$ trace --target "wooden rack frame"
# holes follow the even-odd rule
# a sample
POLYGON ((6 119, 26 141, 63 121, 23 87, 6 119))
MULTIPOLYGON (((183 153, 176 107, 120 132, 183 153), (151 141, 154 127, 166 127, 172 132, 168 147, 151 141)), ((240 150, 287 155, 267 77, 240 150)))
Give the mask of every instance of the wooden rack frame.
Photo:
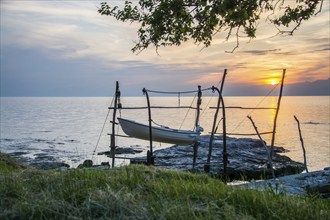
MULTIPOLYGON (((286 70, 284 68, 283 70, 280 93, 278 99, 277 108, 269 108, 263 107, 255 108, 235 106, 225 106, 222 94, 224 83, 227 73, 227 69, 225 69, 221 83, 220 89, 213 86, 211 88, 203 89, 199 86, 197 91, 175 92, 165 92, 143 89, 143 94, 146 95, 147 103, 146 107, 142 106, 138 107, 122 107, 120 101, 120 97, 119 84, 117 80, 116 85, 116 89, 114 106, 112 108, 111 106, 107 109, 113 110, 112 128, 112 132, 110 135, 110 146, 112 153, 111 155, 112 159, 112 167, 114 167, 115 155, 115 136, 128 138, 126 137, 132 138, 130 136, 115 134, 115 125, 119 123, 115 123, 116 117, 116 113, 117 109, 148 109, 149 127, 149 138, 150 148, 147 153, 147 164, 154 165, 153 147, 152 136, 152 120, 151 109, 157 108, 160 109, 167 109, 182 108, 193 109, 197 110, 197 114, 195 124, 196 128, 199 122, 200 110, 202 91, 210 90, 218 93, 218 98, 217 107, 209 107, 212 109, 216 109, 209 143, 209 150, 206 164, 204 166, 205 173, 210 171, 211 159, 214 135, 220 133, 216 133, 216 125, 218 114, 219 109, 223 110, 222 111, 223 141, 223 163, 224 177, 227 177, 227 168, 228 158, 226 142, 226 135, 256 135, 254 134, 244 134, 226 133, 226 113, 225 109, 273 109, 277 111, 274 118, 273 131, 271 132, 264 132, 259 134, 272 134, 271 149, 270 155, 272 158, 273 149, 275 140, 276 128, 277 119, 279 111, 282 94, 283 90, 284 80, 286 70), (161 93, 178 94, 180 98, 180 94, 196 92, 198 93, 197 107, 187 106, 168 107, 164 106, 151 106, 148 92, 157 93, 161 93)), ((198 144, 197 142, 193 144, 194 149, 193 168, 195 167, 198 148, 198 144)), ((124 158, 122 157, 116 157, 119 158, 124 158)))

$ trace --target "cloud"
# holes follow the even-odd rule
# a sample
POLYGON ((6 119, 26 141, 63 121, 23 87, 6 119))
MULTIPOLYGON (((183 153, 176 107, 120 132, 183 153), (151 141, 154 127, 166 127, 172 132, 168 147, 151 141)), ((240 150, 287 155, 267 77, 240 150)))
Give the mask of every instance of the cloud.
POLYGON ((279 51, 280 53, 281 49, 272 49, 270 50, 254 50, 242 51, 241 53, 256 55, 264 55, 272 53, 279 54, 279 51))
MULTIPOLYGON (((21 94, 38 95, 37 87, 40 95, 70 95, 85 94, 99 95, 110 89, 108 85, 117 80, 129 88, 129 94, 134 94, 133 90, 140 91, 142 87, 157 87, 167 90, 190 89, 198 84, 207 86, 217 84, 222 75, 224 69, 228 68, 227 84, 247 84, 246 91, 274 73, 281 74, 281 69, 287 68, 287 83, 294 83, 328 78, 329 69, 329 27, 328 23, 329 11, 329 2, 324 2, 324 11, 318 16, 308 21, 304 22, 300 29, 291 37, 276 36, 273 27, 265 23, 259 24, 258 36, 249 43, 242 41, 239 49, 232 54, 224 53, 235 46, 235 42, 223 42, 220 36, 215 36, 212 46, 202 50, 191 41, 184 43, 179 47, 160 48, 158 56, 154 48, 144 50, 138 55, 132 54, 131 50, 137 37, 136 32, 139 25, 119 22, 112 18, 98 14, 97 7, 100 1, 1 1, 1 67, 1 79, 5 80, 3 84, 22 86, 21 94), (74 82, 76 90, 69 89, 74 82), (23 79, 32 86, 24 85, 23 79), (57 85, 50 84, 55 81, 57 85)), ((123 4, 122 1, 110 1, 111 4, 123 4)))
MULTIPOLYGON (((3 44, 19 44, 26 47, 31 47, 44 48, 52 50, 58 50, 62 52, 62 57, 71 59, 85 57, 97 56, 103 60, 107 60, 120 57, 127 54, 120 51, 124 50, 129 51, 132 45, 128 39, 133 39, 134 33, 126 29, 127 25, 119 22, 111 22, 111 20, 101 16, 97 13, 96 2, 66 1, 33 1, 29 2, 15 1, 6 1, 2 5, 2 28, 4 40, 3 44)), ((134 30, 134 25, 130 27, 134 30)))

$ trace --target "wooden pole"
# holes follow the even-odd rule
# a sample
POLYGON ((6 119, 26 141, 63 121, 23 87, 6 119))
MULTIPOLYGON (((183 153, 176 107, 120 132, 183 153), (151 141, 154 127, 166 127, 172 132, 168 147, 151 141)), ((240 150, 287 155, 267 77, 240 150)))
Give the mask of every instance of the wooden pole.
MULTIPOLYGON (((226 121, 225 106, 224 102, 223 97, 220 92, 216 87, 212 87, 212 90, 217 90, 219 94, 219 100, 221 100, 222 110, 222 114, 223 118, 222 119, 223 131, 222 136, 223 134, 223 167, 224 179, 225 181, 228 176, 227 173, 228 153, 227 154, 226 138, 226 121)), ((212 142, 210 142, 210 145, 213 141, 213 137, 212 134, 214 135, 216 132, 217 128, 216 128, 213 130, 212 131, 210 140, 212 137, 212 142)), ((210 160, 208 163, 209 164, 210 160)))
POLYGON ((247 116, 248 118, 251 122, 260 140, 265 148, 267 152, 267 155, 269 164, 273 178, 275 179, 276 177, 273 169, 272 160, 270 153, 270 152, 265 144, 265 143, 260 135, 256 126, 253 121, 251 116, 247 116))
POLYGON ((305 168, 307 173, 309 172, 307 166, 306 152, 305 149, 303 140, 300 127, 300 123, 296 116, 294 116, 294 118, 296 121, 298 125, 298 129, 301 143, 303 151, 304 163, 305 168))
POLYGON ((283 90, 285 74, 286 73, 286 69, 283 69, 281 84, 281 86, 278 100, 275 116, 274 118, 273 131, 271 143, 271 156, 270 154, 271 158, 272 158, 274 151, 275 136, 276 132, 276 126, 278 114, 279 112, 281 99, 283 90))
POLYGON ((225 182, 227 178, 228 177, 227 172, 228 154, 227 152, 226 139, 226 120, 225 107, 224 102, 222 94, 221 96, 222 109, 223 131, 223 158, 224 178, 225 182))
MULTIPOLYGON (((214 135, 216 128, 216 124, 218 113, 220 106, 220 102, 222 98, 222 92, 226 75, 227 73, 227 69, 225 69, 224 72, 221 85, 220 90, 217 88, 213 86, 212 89, 213 92, 217 91, 219 96, 218 99, 216 111, 214 117, 213 125, 211 134, 209 144, 209 150, 208 154, 207 161, 206 165, 204 167, 204 171, 208 173, 210 170, 210 164, 212 152, 212 147, 213 143, 214 135)), ((223 124, 225 127, 225 122, 223 124)), ((226 138, 225 135, 224 138, 226 138)), ((224 143, 225 145, 225 140, 224 143)))
POLYGON ((224 100, 222 95, 225 79, 225 78, 227 74, 227 69, 225 69, 224 72, 220 88, 220 95, 222 107, 223 132, 223 157, 224 173, 225 181, 227 178, 227 168, 228 158, 226 142, 226 120, 225 107, 224 100))
MULTIPOLYGON (((198 132, 199 126, 200 109, 202 93, 200 84, 199 86, 198 84, 198 93, 197 106, 197 110, 195 124, 195 131, 198 132)), ((193 171, 195 168, 196 160, 197 156, 198 146, 199 145, 198 141, 196 141, 193 146, 194 153, 193 154, 193 171)))
POLYGON ((213 144, 214 134, 215 132, 217 119, 220 105, 221 96, 219 90, 215 87, 213 85, 212 89, 213 93, 215 90, 217 91, 219 95, 217 105, 216 111, 214 117, 212 129, 210 138, 209 143, 209 149, 208 153, 207 162, 204 166, 204 171, 208 173, 209 173, 210 169, 210 165, 212 152, 213 144))
POLYGON ((225 69, 224 72, 221 84, 220 89, 220 93, 222 96, 222 93, 224 85, 225 78, 227 74, 227 69, 225 69))
POLYGON ((147 91, 144 87, 143 90, 143 94, 145 94, 147 99, 148 110, 149 124, 149 135, 150 149, 147 153, 147 164, 150 165, 154 165, 153 150, 152 133, 152 121, 151 112, 149 96, 147 91))
POLYGON ((116 81, 116 90, 114 104, 113 114, 112 125, 112 132, 110 141, 110 145, 112 158, 112 167, 114 167, 115 161, 115 148, 116 150, 115 141, 115 126, 116 124, 114 123, 116 119, 117 103, 118 100, 120 96, 119 85, 118 81, 116 81))
POLYGON ((202 101, 201 98, 202 94, 201 87, 202 86, 198 85, 198 93, 197 106, 197 110, 195 124, 195 129, 197 129, 199 125, 200 110, 200 106, 202 101))

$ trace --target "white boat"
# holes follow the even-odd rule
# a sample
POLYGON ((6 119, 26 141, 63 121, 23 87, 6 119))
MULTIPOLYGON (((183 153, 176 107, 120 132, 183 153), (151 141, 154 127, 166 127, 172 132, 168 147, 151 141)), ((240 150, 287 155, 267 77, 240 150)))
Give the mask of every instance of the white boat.
MULTIPOLYGON (((177 144, 181 144, 185 145, 194 143, 201 133, 189 130, 182 130, 174 129, 166 127, 158 127, 152 126, 152 140, 159 142, 177 144)), ((117 118, 120 124, 122 129, 126 135, 140 139, 149 140, 149 126, 141 123, 135 122, 135 121, 122 118, 117 118)))

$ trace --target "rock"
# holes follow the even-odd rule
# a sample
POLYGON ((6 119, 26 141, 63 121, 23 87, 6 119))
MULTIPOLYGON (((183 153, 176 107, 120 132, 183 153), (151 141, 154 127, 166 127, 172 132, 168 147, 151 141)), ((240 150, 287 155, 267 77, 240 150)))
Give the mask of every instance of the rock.
POLYGON ((17 151, 19 152, 15 152, 8 154, 11 156, 27 165, 34 167, 38 169, 42 169, 46 170, 49 169, 56 169, 58 168, 65 167, 69 168, 70 166, 67 164, 63 162, 58 162, 56 158, 47 154, 48 153, 42 153, 34 154, 35 158, 30 157, 26 156, 29 153, 17 151))
POLYGON ((110 168, 110 163, 108 162, 101 162, 101 166, 109 166, 110 168))
POLYGON ((86 168, 93 167, 93 161, 91 160, 85 160, 82 165, 81 163, 78 167, 79 168, 86 168))
POLYGON ((317 195, 323 198, 330 198, 330 182, 326 182, 328 183, 322 183, 315 185, 307 185, 305 188, 308 194, 311 195, 317 195))
POLYGON ((276 193, 286 193, 290 195, 305 195, 318 196, 322 198, 330 198, 330 173, 325 170, 315 171, 308 173, 303 173, 292 175, 285 176, 274 179, 264 180, 260 181, 256 181, 234 185, 232 185, 233 187, 246 188, 265 190, 271 190, 276 193))
MULTIPOLYGON (((134 154, 143 152, 143 150, 139 148, 135 148, 131 147, 129 148, 125 147, 127 148, 121 147, 116 147, 115 152, 116 155, 121 154, 134 154)), ((99 151, 98 155, 104 155, 111 156, 112 152, 111 149, 110 151, 100 152, 99 151)))
MULTIPOLYGON (((272 177, 268 162, 267 151, 260 140, 248 138, 233 138, 227 137, 227 149, 228 157, 227 172, 230 179, 241 179, 243 178, 250 179, 271 178, 272 177)), ((204 172, 204 168, 207 162, 207 158, 209 149, 209 136, 202 136, 200 144, 198 148, 196 163, 194 170, 192 165, 193 161, 193 146, 187 146, 175 145, 171 147, 154 151, 153 154, 155 162, 155 166, 184 171, 193 170, 199 172, 204 172)), ((284 148, 274 147, 273 164, 274 171, 276 176, 280 176, 299 173, 304 170, 304 165, 299 162, 292 161, 289 157, 278 154, 277 152, 283 152, 284 148)), ((218 138, 214 141, 210 165, 210 174, 221 175, 224 173, 223 167, 223 145, 222 140, 218 138)), ((138 158, 130 161, 133 163, 136 161, 141 162, 141 159, 147 160, 144 158, 138 158)))
POLYGON ((35 154, 33 155, 37 157, 34 158, 34 160, 39 161, 48 161, 48 162, 52 161, 52 162, 57 160, 52 156, 47 155, 47 153, 38 153, 40 154, 35 154))
POLYGON ((24 152, 19 151, 15 152, 9 153, 10 156, 15 157, 15 158, 20 157, 24 155, 28 154, 28 152, 24 152))

